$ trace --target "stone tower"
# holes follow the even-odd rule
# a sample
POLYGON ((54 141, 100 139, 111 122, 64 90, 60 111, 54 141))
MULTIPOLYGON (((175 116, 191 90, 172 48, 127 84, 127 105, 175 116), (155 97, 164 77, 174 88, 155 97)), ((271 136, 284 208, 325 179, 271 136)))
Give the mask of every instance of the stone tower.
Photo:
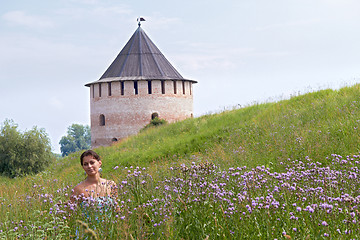
POLYGON ((111 145, 114 142, 136 134, 156 116, 169 122, 179 121, 193 116, 193 85, 196 81, 183 78, 175 68, 170 63, 146 34, 139 24, 138 28, 112 63, 99 80, 86 84, 90 89, 91 142, 92 148, 111 145))

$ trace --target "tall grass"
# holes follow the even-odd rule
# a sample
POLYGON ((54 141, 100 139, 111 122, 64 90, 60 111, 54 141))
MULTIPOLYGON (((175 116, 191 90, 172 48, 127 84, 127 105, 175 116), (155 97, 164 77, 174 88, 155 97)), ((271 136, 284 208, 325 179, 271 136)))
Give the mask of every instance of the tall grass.
POLYGON ((221 239, 234 238, 259 238, 266 239, 286 237, 301 238, 325 238, 329 235, 333 238, 359 237, 356 227, 358 211, 354 206, 358 203, 359 185, 357 178, 358 171, 359 131, 360 112, 359 108, 360 86, 356 85, 338 90, 327 90, 311 93, 274 103, 258 104, 244 108, 187 120, 147 130, 110 147, 95 149, 103 157, 104 177, 116 180, 119 186, 118 202, 121 210, 99 221, 99 214, 90 219, 83 215, 83 211, 67 203, 73 186, 84 178, 79 162, 79 152, 59 160, 43 173, 18 179, 1 178, 0 199, 0 236, 14 239, 29 236, 33 238, 68 238, 77 234, 110 239, 117 235, 125 239, 160 238, 188 239, 199 238, 221 239), (276 209, 268 200, 279 202, 276 209), (325 203, 332 206, 331 210, 323 207, 325 203), (216 193, 224 195, 220 199, 216 193), (356 157, 342 158, 347 155, 356 157), (207 166, 204 171, 200 166, 207 166))

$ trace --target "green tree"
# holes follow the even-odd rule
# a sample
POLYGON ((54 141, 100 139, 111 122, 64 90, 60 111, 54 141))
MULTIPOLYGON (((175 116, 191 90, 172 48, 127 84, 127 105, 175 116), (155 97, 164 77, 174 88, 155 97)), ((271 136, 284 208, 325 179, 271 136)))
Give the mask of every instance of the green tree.
POLYGON ((12 120, 5 120, 1 127, 0 136, 0 174, 11 177, 22 176, 28 174, 34 174, 44 170, 54 159, 51 149, 50 139, 44 129, 39 129, 35 126, 30 130, 23 133, 18 130, 18 125, 12 120))
POLYGON ((59 143, 62 156, 66 156, 71 153, 74 152, 86 149, 89 149, 91 144, 91 140, 90 127, 87 125, 76 124, 72 124, 68 129, 67 131, 67 135, 62 137, 59 143))

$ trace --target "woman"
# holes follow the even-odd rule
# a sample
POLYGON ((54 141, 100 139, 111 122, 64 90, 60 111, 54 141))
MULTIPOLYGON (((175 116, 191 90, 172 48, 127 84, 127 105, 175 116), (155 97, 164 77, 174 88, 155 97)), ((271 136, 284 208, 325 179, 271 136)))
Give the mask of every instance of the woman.
MULTIPOLYGON (((86 223, 91 224, 91 229, 95 230, 97 228, 96 224, 100 224, 103 219, 110 218, 113 210, 116 210, 116 202, 114 201, 116 196, 116 186, 114 181, 105 179, 100 177, 102 162, 98 154, 91 150, 86 150, 80 157, 80 161, 86 175, 86 179, 77 185, 76 185, 70 198, 71 201, 77 203, 81 210, 85 219, 83 219, 86 223)), ((84 238, 85 236, 80 233, 78 226, 75 231, 76 239, 84 238)), ((80 221, 85 229, 85 234, 89 233, 88 225, 80 221)))
POLYGON ((115 182, 107 179, 101 178, 100 174, 101 170, 102 162, 98 154, 91 150, 86 150, 80 157, 80 161, 83 168, 87 176, 85 180, 81 182, 73 188, 73 193, 71 197, 72 202, 82 202, 91 200, 95 200, 100 203, 106 199, 113 197, 116 193, 116 187, 115 182))

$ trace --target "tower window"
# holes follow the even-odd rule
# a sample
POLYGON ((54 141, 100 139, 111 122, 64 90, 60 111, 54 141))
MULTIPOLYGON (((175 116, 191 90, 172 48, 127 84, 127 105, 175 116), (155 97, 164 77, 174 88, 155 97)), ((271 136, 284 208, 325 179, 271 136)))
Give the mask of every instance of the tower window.
POLYGON ((155 113, 152 113, 151 118, 152 120, 159 117, 158 113, 157 112, 153 112, 155 113))
POLYGON ((165 81, 161 81, 161 90, 162 94, 165 94, 165 81))
POLYGON ((99 97, 101 97, 101 83, 99 83, 99 97))
POLYGON ((185 81, 182 81, 183 94, 185 94, 185 81))
POLYGON ((134 81, 134 94, 137 95, 138 93, 138 81, 134 81))
POLYGON ((121 95, 124 95, 124 81, 121 81, 120 84, 121 95))
POLYGON ((91 85, 92 91, 92 96, 94 99, 95 95, 95 85, 91 85))
POLYGON ((112 95, 111 88, 111 82, 109 82, 108 85, 108 96, 111 96, 112 95))
POLYGON ((189 87, 190 95, 192 95, 192 84, 193 83, 189 82, 189 87))
POLYGON ((150 79, 148 82, 148 94, 152 94, 152 83, 150 79))
POLYGON ((175 79, 173 82, 174 92, 174 94, 177 94, 177 86, 176 85, 177 83, 175 79))
POLYGON ((105 117, 102 113, 99 117, 99 125, 101 126, 105 126, 105 117))

